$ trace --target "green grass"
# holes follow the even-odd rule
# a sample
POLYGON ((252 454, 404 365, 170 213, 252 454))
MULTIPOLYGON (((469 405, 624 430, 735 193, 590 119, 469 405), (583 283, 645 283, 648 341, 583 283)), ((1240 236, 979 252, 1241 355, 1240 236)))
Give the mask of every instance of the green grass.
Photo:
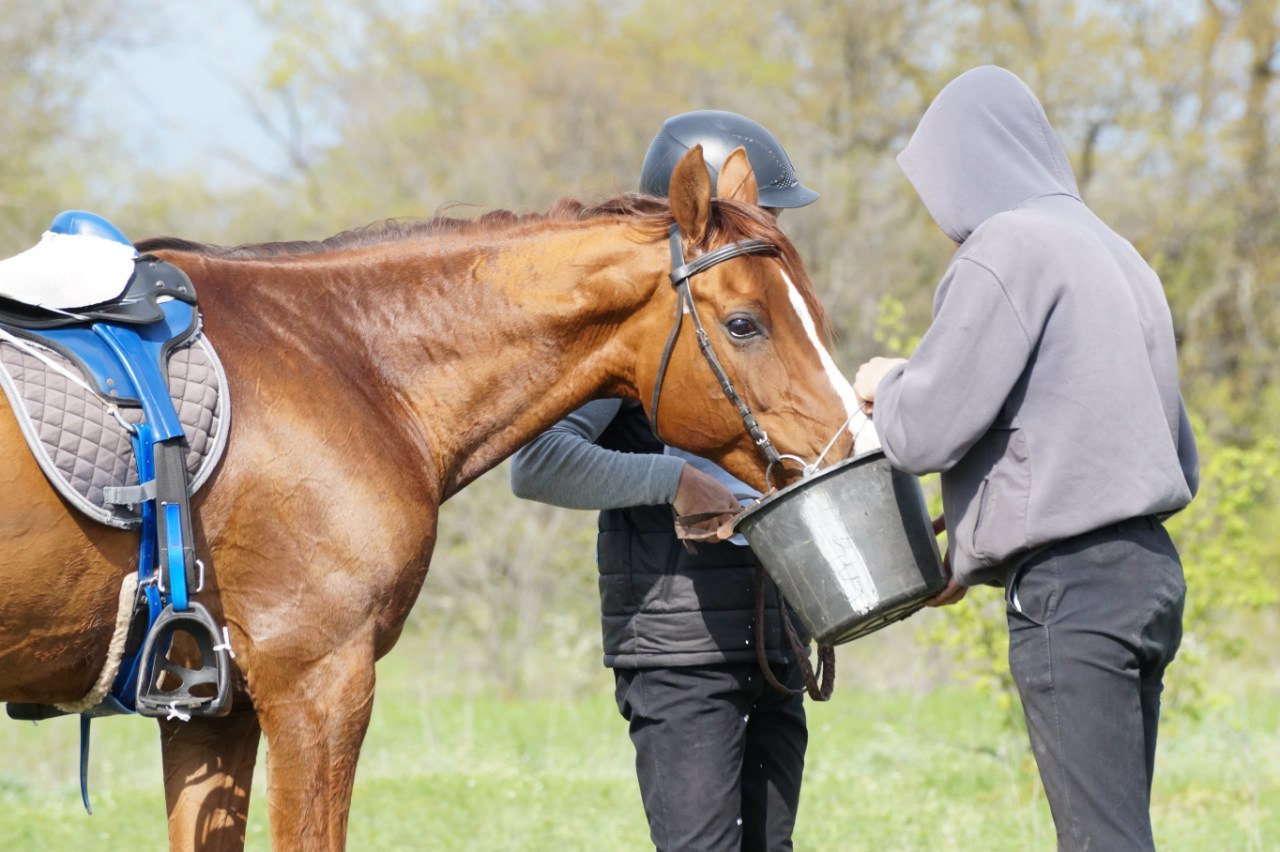
MULTIPOLYGON (((350 827, 351 850, 640 850, 651 848, 632 772, 631 746, 607 691, 609 677, 599 671, 600 692, 576 699, 535 701, 438 694, 441 679, 427 675, 414 663, 422 649, 403 646, 379 667, 379 700, 361 761, 350 827)), ((805 850, 1054 850, 1052 823, 1022 734, 1004 727, 995 703, 963 690, 874 691, 859 685, 859 673, 878 685, 886 680, 855 656, 845 664, 835 698, 827 705, 810 705, 811 742, 796 847, 805 850)), ((161 850, 166 846, 157 734, 149 721, 119 718, 95 721, 91 781, 95 816, 83 814, 76 789, 76 721, 63 718, 39 724, 8 722, 0 726, 0 849, 16 850, 161 850)), ((1181 717, 1164 726, 1152 808, 1161 850, 1268 850, 1280 848, 1280 689, 1265 680, 1245 688, 1196 720, 1181 717)), ((268 849, 264 770, 259 765, 247 847, 268 849)))

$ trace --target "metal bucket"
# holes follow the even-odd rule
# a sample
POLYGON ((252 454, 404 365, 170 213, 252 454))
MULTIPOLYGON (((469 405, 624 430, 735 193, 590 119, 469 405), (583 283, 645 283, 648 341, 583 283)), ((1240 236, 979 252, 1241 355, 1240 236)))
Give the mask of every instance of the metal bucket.
POLYGON ((922 490, 916 477, 894 469, 878 449, 831 466, 762 500, 740 515, 734 523, 817 642, 832 645, 851 641, 911 615, 948 584, 922 490))

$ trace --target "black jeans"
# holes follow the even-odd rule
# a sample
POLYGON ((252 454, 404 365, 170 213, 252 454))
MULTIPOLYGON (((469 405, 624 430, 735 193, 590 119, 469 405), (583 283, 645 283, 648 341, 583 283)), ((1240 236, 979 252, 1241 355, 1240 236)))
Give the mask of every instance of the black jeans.
MULTIPOLYGON (((652 842, 658 850, 789 850, 799 800, 807 736, 804 706, 800 696, 785 696, 767 687, 756 663, 616 670, 616 699, 636 749, 636 769, 652 842)), ((795 688, 802 683, 797 666, 774 665, 775 676, 795 688)))
POLYGON ((1154 849, 1149 807, 1164 672, 1180 645, 1186 588, 1178 554, 1163 527, 1151 517, 1120 523, 1058 543, 1036 555, 1007 580, 1006 592, 1010 666, 1022 699, 1030 740, 1054 819, 1060 849, 1111 852, 1154 849))

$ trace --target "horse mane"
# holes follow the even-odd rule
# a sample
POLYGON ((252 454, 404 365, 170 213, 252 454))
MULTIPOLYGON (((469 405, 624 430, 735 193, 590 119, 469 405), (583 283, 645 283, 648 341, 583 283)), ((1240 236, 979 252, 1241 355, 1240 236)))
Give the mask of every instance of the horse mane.
MULTIPOLYGON (((458 218, 440 215, 426 220, 385 219, 319 240, 278 241, 234 246, 222 246, 166 236, 147 238, 134 244, 141 253, 169 250, 193 253, 229 260, 249 260, 326 253, 447 234, 492 234, 524 227, 607 218, 627 218, 649 243, 665 239, 674 221, 666 198, 629 192, 590 206, 571 198, 561 199, 544 213, 517 214, 507 210, 494 210, 473 218, 458 218)), ((762 239, 778 247, 778 257, 825 338, 830 336, 830 327, 824 310, 816 296, 806 268, 790 239, 780 230, 775 218, 756 206, 713 197, 711 218, 701 247, 747 239, 762 239)))
POLYGON ((482 233, 489 234, 532 224, 582 220, 603 217, 635 216, 642 221, 642 230, 645 218, 653 220, 652 230, 664 230, 672 222, 666 199, 628 193, 590 208, 575 199, 561 199, 546 212, 519 214, 506 210, 493 210, 473 218, 458 218, 442 215, 424 220, 385 219, 319 240, 278 241, 234 246, 225 246, 166 236, 147 238, 134 244, 140 252, 171 250, 190 252, 218 258, 240 260, 266 259, 306 254, 321 254, 439 235, 482 233))

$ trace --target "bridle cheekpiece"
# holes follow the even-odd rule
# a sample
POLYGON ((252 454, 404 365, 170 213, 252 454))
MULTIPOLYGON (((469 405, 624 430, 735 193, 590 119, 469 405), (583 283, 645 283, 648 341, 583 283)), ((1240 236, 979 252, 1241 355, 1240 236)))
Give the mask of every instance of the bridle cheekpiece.
POLYGON ((670 232, 671 271, 669 277, 677 293, 676 317, 662 355, 654 387, 649 414, 650 425, 654 435, 662 442, 658 429, 658 414, 661 391, 670 357, 681 328, 683 317, 686 313, 691 316, 699 347, 727 397, 737 408, 748 433, 766 461, 770 469, 781 457, 737 391, 718 359, 698 315, 691 292, 690 279, 709 268, 725 261, 748 254, 778 254, 777 246, 763 239, 746 239, 724 245, 685 263, 681 232, 678 225, 673 223, 670 232))

